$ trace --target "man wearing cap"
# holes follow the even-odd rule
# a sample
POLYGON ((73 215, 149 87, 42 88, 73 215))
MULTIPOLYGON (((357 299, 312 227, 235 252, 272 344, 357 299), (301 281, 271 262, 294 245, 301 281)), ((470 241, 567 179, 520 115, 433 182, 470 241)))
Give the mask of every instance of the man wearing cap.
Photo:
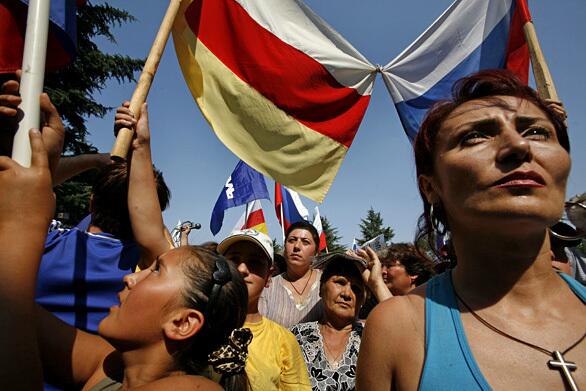
POLYGON ((253 229, 247 229, 240 231, 235 231, 218 245, 217 251, 235 264, 246 284, 248 291, 248 312, 244 326, 252 331, 253 339, 249 347, 249 354, 245 368, 252 390, 311 390, 311 385, 301 350, 295 338, 291 332, 274 322, 261 316, 257 307, 262 290, 269 285, 274 258, 273 246, 270 238, 266 235, 253 229))

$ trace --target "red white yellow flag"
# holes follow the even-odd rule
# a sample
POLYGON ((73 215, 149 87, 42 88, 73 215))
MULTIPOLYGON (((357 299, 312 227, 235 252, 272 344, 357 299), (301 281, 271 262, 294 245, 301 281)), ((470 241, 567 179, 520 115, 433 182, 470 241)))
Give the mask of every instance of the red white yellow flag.
POLYGON ((236 155, 257 170, 318 203, 323 200, 353 140, 368 105, 377 69, 342 37, 299 0, 192 0, 183 2, 173 29, 174 44, 185 79, 199 107, 220 140, 236 155))

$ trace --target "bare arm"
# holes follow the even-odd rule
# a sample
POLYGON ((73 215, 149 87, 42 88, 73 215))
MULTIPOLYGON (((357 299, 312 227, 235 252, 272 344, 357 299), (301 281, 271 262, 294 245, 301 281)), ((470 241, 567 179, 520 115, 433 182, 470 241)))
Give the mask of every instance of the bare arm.
POLYGON ((65 323, 38 305, 36 311, 36 319, 38 342, 43 366, 44 376, 54 384, 67 389, 74 388, 81 388, 96 371, 103 360, 114 348, 101 337, 77 329, 65 323))
POLYGON ((352 255, 360 257, 364 259, 368 262, 368 268, 361 274, 364 282, 375 297, 379 303, 393 296, 392 294, 384 282, 382 274, 382 266, 379 258, 375 251, 369 247, 364 248, 366 249, 359 249, 356 253, 348 252, 352 255))
POLYGON ((91 169, 103 167, 111 162, 109 153, 98 153, 96 154, 85 154, 67 157, 61 157, 55 171, 53 178, 53 185, 56 186, 79 174, 91 169))
POLYGON ((30 132, 32 156, 30 168, 24 168, 8 157, 0 157, 0 347, 0 389, 20 389, 27 390, 42 389, 42 373, 35 327, 34 297, 37 271, 44 248, 47 228, 53 214, 55 202, 52 191, 48 156, 41 135, 38 131, 30 132))
MULTIPOLYGON (((151 259, 173 248, 166 239, 164 234, 165 228, 163 222, 156 186, 151 157, 150 140, 150 133, 148 125, 148 115, 145 103, 141 108, 140 120, 136 124, 136 137, 133 141, 132 148, 132 153, 129 170, 128 206, 133 233, 136 242, 147 252, 151 259)), ((116 126, 126 126, 134 121, 131 111, 125 107, 120 107, 117 112, 116 119, 116 126)))

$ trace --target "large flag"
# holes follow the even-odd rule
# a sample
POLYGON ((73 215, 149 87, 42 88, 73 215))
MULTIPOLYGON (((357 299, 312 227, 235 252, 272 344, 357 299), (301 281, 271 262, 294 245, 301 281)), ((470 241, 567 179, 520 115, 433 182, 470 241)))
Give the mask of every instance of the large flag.
POLYGON ((354 138, 368 105, 377 69, 330 26, 299 0, 184 0, 173 28, 174 45, 186 81, 200 109, 217 136, 230 150, 255 169, 311 199, 319 202, 323 200, 354 138))
MULTIPOLYGON (((76 26, 76 5, 81 6, 86 0, 51 0, 50 9, 50 24, 47 48, 47 69, 54 70, 66 65, 75 58, 77 33, 76 26)), ((1 0, 0 5, 0 73, 13 73, 22 67, 22 63, 26 25, 28 0, 1 0)))
POLYGON ((284 233, 287 231, 290 225, 296 222, 309 219, 309 212, 302 203, 298 193, 285 187, 281 184, 275 182, 275 208, 278 220, 282 227, 284 233))
POLYGON ((265 219, 260 200, 254 200, 254 201, 247 203, 243 215, 239 219, 234 228, 233 231, 237 231, 247 229, 254 229, 267 235, 268 235, 268 232, 265 219))
POLYGON ((529 68, 529 54, 523 31, 523 25, 530 20, 529 12, 525 0, 456 0, 423 34, 397 57, 383 68, 383 78, 394 102, 407 136, 413 141, 424 116, 434 102, 451 97, 452 86, 456 80, 482 69, 507 68, 517 74, 521 80, 527 83, 529 68))
POLYGON ((224 212, 226 209, 246 204, 254 200, 261 199, 270 199, 264 178, 262 175, 250 167, 242 161, 239 161, 231 175, 226 182, 213 209, 210 224, 211 232, 215 235, 219 232, 222 226, 224 217, 224 212))
POLYGON ((327 244, 325 232, 324 232, 320 214, 318 206, 316 206, 315 209, 314 219, 313 224, 317 231, 319 236, 319 251, 327 250, 327 244))

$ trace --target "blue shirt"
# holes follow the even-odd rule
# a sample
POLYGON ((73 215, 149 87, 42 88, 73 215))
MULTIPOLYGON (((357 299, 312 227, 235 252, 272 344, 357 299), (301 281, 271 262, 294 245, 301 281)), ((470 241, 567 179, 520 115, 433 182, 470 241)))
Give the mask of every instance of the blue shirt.
POLYGON ((45 245, 45 251, 39 268, 36 292, 36 301, 63 321, 82 330, 97 333, 98 324, 108 313, 111 306, 119 303, 117 293, 125 287, 121 278, 135 270, 140 254, 138 247, 134 242, 124 242, 107 233, 90 234, 81 223, 80 226, 70 229, 58 229, 48 234, 45 245))
MULTIPOLYGON (((488 391, 492 389, 482 374, 474 358, 465 334, 451 280, 451 273, 448 271, 430 280, 427 286, 425 306, 425 333, 426 337, 425 346, 425 360, 419 390, 450 390, 479 390, 488 391)), ((560 275, 573 291, 582 301, 586 303, 586 288, 567 275, 560 273, 560 275)))

